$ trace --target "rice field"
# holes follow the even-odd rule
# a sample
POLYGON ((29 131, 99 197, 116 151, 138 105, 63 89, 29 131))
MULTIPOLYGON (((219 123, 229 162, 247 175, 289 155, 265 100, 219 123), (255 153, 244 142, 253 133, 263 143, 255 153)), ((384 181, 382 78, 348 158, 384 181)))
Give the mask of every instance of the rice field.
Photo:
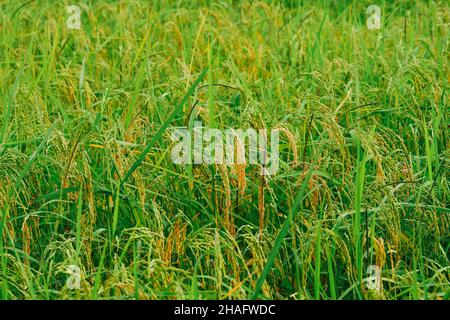
MULTIPOLYGON (((313 1, 291 0, 226 0, 34 1, 0 1, 0 299, 268 299, 285 300, 334 299, 433 300, 450 299, 450 254, 449 159, 450 5, 448 1, 323 0, 313 1), (266 163, 189 161, 181 164, 173 160, 176 143, 170 133, 178 126, 194 134, 196 124, 222 132, 229 129, 279 130, 278 150, 267 148, 260 154, 279 161, 275 172, 264 175, 266 163)), ((248 159, 252 150, 243 148, 246 138, 232 148, 232 154, 248 159)))

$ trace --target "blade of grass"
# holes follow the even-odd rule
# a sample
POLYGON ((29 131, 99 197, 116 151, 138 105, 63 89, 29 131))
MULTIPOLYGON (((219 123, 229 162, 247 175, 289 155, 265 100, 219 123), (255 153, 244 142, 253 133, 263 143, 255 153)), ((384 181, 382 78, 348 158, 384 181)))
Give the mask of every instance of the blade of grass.
POLYGON ((175 108, 175 109, 166 120, 162 125, 158 132, 154 135, 152 139, 147 145, 139 157, 133 164, 129 170, 128 170, 123 178, 120 183, 121 188, 125 182, 141 164, 144 160, 146 156, 151 149, 159 140, 169 125, 176 116, 181 112, 184 105, 192 94, 203 78, 208 70, 208 67, 206 67, 199 76, 179 103, 175 108))
POLYGON ((252 299, 258 299, 259 293, 266 278, 270 272, 283 241, 289 230, 289 226, 303 199, 305 194, 307 183, 311 177, 313 165, 311 168, 308 173, 302 184, 300 189, 294 201, 292 208, 289 212, 288 216, 284 222, 280 231, 275 241, 265 266, 256 284, 252 299))
POLYGON ((28 162, 25 165, 22 171, 19 176, 16 180, 13 189, 10 189, 10 191, 18 188, 22 180, 26 175, 31 168, 34 162, 46 144, 51 134, 55 128, 58 122, 58 120, 53 123, 53 124, 47 131, 39 146, 38 147, 29 158, 28 162))

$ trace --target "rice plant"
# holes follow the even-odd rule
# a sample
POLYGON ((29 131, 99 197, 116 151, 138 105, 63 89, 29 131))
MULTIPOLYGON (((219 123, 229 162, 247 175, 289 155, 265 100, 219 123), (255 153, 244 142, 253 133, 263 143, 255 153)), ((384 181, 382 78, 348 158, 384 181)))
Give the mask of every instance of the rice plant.
MULTIPOLYGON (((450 299, 450 255, 449 160, 450 4, 446 1, 268 0, 264 1, 234 0, 27 1, 0 1, 0 86, 0 298, 9 299, 450 299), (173 129, 183 127, 193 136, 200 121, 204 127, 223 132, 230 129, 276 130, 279 134, 277 171, 266 175, 267 162, 236 161, 249 158, 251 150, 243 148, 250 138, 236 139, 230 154, 236 158, 230 162, 174 163, 173 129)), ((255 150, 265 159, 272 159, 273 149, 255 150)), ((271 133, 265 138, 270 145, 271 133)))

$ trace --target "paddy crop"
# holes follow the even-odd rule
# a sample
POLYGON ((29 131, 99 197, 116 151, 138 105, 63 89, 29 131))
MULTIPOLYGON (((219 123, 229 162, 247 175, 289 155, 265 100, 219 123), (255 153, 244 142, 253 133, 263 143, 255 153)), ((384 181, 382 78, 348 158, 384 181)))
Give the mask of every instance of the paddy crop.
MULTIPOLYGON (((7 299, 444 299, 450 298, 449 120, 450 7, 448 1, 174 1, 6 1, 0 2, 0 262, 0 298, 7 299), (192 133, 198 120, 206 127, 223 131, 231 129, 279 130, 278 169, 274 174, 262 174, 265 162, 197 163, 174 163, 172 155, 176 143, 170 136, 174 128, 182 127, 192 133), (380 27, 371 28, 373 14, 366 9, 373 4, 380 9, 380 27)), ((248 157, 250 150, 235 149, 236 156, 248 157)))

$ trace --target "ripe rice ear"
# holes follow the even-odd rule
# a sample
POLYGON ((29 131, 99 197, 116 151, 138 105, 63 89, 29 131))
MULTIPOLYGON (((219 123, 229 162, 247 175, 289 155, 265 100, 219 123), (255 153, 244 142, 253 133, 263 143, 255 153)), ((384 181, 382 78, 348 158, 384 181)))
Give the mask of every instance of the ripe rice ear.
POLYGON ((259 221, 259 225, 260 237, 262 237, 262 232, 264 224, 265 207, 264 190, 265 179, 264 176, 261 176, 261 180, 258 192, 258 203, 259 221))
POLYGON ((239 196, 243 196, 245 193, 246 183, 245 168, 246 170, 245 151, 245 144, 238 138, 240 137, 235 137, 235 167, 237 178, 237 183, 239 191, 239 196), (241 160, 243 161, 238 161, 241 160))
POLYGON ((293 154, 293 160, 292 164, 294 167, 297 163, 298 165, 298 149, 296 144, 296 140, 292 132, 286 128, 282 127, 277 127, 276 130, 280 130, 279 131, 284 133, 288 141, 288 142, 293 154))
POLYGON ((222 164, 223 165, 218 165, 220 173, 222 178, 225 194, 225 207, 223 208, 224 218, 224 224, 228 231, 233 235, 235 234, 235 228, 233 219, 231 215, 230 216, 231 200, 231 191, 228 173, 227 168, 226 166, 222 164))

